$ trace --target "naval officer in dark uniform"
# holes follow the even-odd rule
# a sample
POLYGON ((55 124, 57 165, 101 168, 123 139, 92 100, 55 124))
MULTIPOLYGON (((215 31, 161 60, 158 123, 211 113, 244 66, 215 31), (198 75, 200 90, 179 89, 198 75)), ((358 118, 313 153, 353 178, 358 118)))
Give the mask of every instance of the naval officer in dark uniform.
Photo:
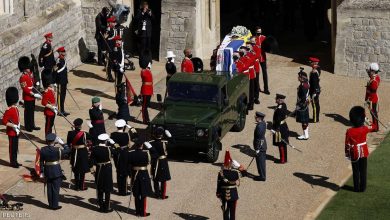
POLYGON ((111 212, 114 210, 110 206, 110 196, 113 189, 112 167, 111 160, 114 149, 110 146, 116 142, 110 139, 109 135, 105 133, 98 135, 98 140, 99 144, 92 148, 91 156, 91 160, 96 167, 95 176, 95 181, 97 192, 99 212, 111 212))
POLYGON ((265 114, 264 114, 260 112, 256 112, 255 115, 256 125, 254 133, 254 137, 253 144, 256 154, 256 163, 259 175, 259 176, 254 177, 254 180, 259 181, 265 181, 266 179, 266 155, 267 145, 265 137, 267 126, 265 121, 264 120, 265 114))
POLYGON ((167 157, 168 154, 167 149, 168 140, 163 140, 164 134, 165 133, 168 139, 172 136, 168 130, 165 130, 161 127, 157 127, 155 135, 155 139, 149 142, 153 146, 150 150, 152 158, 151 167, 152 165, 152 173, 154 186, 154 190, 157 197, 163 199, 169 198, 166 195, 167 181, 171 180, 171 177, 167 157))
MULTIPOLYGON (((151 195, 152 189, 148 167, 149 163, 150 165, 151 158, 149 150, 143 150, 144 143, 138 138, 133 148, 136 149, 129 151, 128 156, 128 162, 131 174, 131 180, 132 190, 135 201, 136 215, 140 217, 145 217, 151 215, 146 210, 147 201, 147 197, 151 195)), ((152 147, 148 142, 144 145, 149 149, 152 147)))
POLYGON ((46 181, 47 191, 47 195, 49 206, 52 210, 57 210, 63 208, 59 204, 59 193, 61 184, 64 177, 60 164, 60 161, 63 156, 70 153, 70 148, 66 145, 64 145, 64 142, 54 134, 50 132, 46 137, 47 146, 42 147, 40 150, 40 166, 42 170, 42 177, 44 177, 46 181), (56 142, 63 145, 63 149, 58 148, 54 146, 56 142))

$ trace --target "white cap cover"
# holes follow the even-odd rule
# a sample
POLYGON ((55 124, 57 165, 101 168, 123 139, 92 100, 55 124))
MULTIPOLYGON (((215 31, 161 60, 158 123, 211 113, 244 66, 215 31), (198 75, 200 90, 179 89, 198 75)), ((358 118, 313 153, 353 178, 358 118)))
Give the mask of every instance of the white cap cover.
POLYGON ((126 123, 126 121, 122 119, 120 119, 115 122, 115 126, 119 128, 125 127, 126 123))
POLYGON ((167 51, 167 55, 166 58, 172 58, 177 56, 172 52, 174 51, 167 51))
POLYGON ((152 145, 148 142, 144 142, 144 144, 148 150, 149 149, 152 148, 152 145))
POLYGON ((240 165, 236 160, 232 160, 232 167, 236 169, 237 169, 241 166, 240 165))
POLYGON ((98 137, 98 140, 105 141, 109 139, 110 138, 108 134, 104 133, 102 135, 101 133, 98 137))
POLYGON ((375 72, 379 71, 379 67, 378 63, 371 63, 370 66, 370 70, 375 71, 375 72))

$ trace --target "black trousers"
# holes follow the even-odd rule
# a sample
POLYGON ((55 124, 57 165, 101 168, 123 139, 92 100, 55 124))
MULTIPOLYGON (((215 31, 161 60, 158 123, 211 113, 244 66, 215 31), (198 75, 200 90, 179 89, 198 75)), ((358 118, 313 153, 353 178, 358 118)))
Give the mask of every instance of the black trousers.
POLYGON ((287 145, 284 143, 280 143, 279 146, 280 162, 281 163, 286 163, 287 161, 287 145))
POLYGON ((58 84, 57 91, 57 98, 58 108, 59 112, 65 112, 65 101, 67 90, 67 84, 58 84))
POLYGON ((371 105, 371 109, 370 113, 372 117, 373 127, 375 131, 378 131, 379 129, 379 124, 377 119, 378 117, 378 103, 372 103, 371 105))
POLYGON ((101 211, 107 210, 110 209, 110 192, 106 192, 98 190, 98 204, 101 211))
POLYGON ((107 80, 112 80, 113 78, 112 74, 111 72, 113 67, 113 63, 110 61, 109 54, 107 54, 108 58, 106 62, 107 62, 106 70, 106 74, 107 80))
POLYGON ((105 49, 104 44, 105 44, 103 39, 100 37, 102 36, 96 38, 96 39, 98 50, 97 56, 98 60, 98 64, 101 65, 103 65, 105 61, 105 60, 103 52, 105 49))
POLYGON ((59 201, 59 197, 60 187, 62 182, 62 178, 60 177, 52 179, 47 179, 47 184, 46 182, 47 188, 47 194, 49 206, 52 208, 54 208, 58 207, 59 201))
POLYGON ((149 115, 148 112, 148 108, 150 105, 151 95, 143 95, 143 100, 142 107, 141 112, 142 110, 143 123, 149 123, 150 121, 149 115))
POLYGON ((77 189, 84 190, 85 188, 85 173, 76 173, 74 174, 75 176, 75 186, 77 189))
POLYGON ((361 158, 357 161, 352 163, 353 176, 354 190, 356 192, 364 192, 366 188, 367 176, 367 158, 361 158))
POLYGON ((118 193, 122 195, 125 195, 127 192, 127 179, 128 175, 122 175, 117 172, 117 179, 118 193))
POLYGON ((42 83, 43 85, 48 84, 55 84, 56 75, 55 75, 56 73, 51 69, 53 68, 44 68, 41 73, 41 77, 42 83))
POLYGON ((254 92, 255 86, 255 79, 250 79, 249 90, 249 95, 248 110, 253 110, 254 102, 254 96, 255 90, 254 92))
POLYGON ((136 215, 139 216, 146 216, 147 201, 147 197, 135 196, 134 199, 135 197, 135 201, 136 215))
POLYGON ((223 219, 226 220, 235 220, 236 209, 237 201, 228 201, 222 200, 222 205, 224 208, 224 214, 223 219))
POLYGON ((9 142, 9 151, 10 165, 17 165, 18 163, 17 158, 18 150, 19 136, 8 136, 9 142))
POLYGON ((114 71, 116 82, 115 86, 116 84, 116 86, 120 84, 121 83, 122 83, 123 76, 123 72, 122 72, 118 70, 119 71, 114 71))
POLYGON ((254 86, 254 98, 255 100, 259 100, 260 87, 259 76, 260 73, 258 71, 256 74, 256 78, 254 86))
POLYGON ((313 122, 315 123, 319 121, 320 111, 320 106, 319 95, 316 95, 313 99, 313 95, 315 94, 310 94, 310 95, 312 102, 311 102, 313 113, 313 122))
POLYGON ((161 199, 165 199, 166 198, 166 194, 167 182, 165 181, 160 182, 155 180, 153 180, 154 186, 154 190, 158 197, 163 198, 161 199))
POLYGON ((34 118, 35 106, 35 100, 31 101, 24 101, 24 115, 25 129, 28 130, 32 130, 35 126, 34 118))
POLYGON ((264 151, 260 151, 256 156, 256 162, 257 168, 259 175, 260 178, 266 179, 266 152, 264 151))
POLYGON ((269 92, 268 83, 267 67, 266 62, 260 62, 261 67, 262 71, 263 79, 264 88, 264 92, 269 92))
POLYGON ((45 136, 50 133, 52 133, 52 128, 54 124, 55 115, 51 116, 45 116, 45 136))
POLYGON ((142 57, 150 55, 151 54, 147 54, 147 52, 151 53, 151 37, 140 37, 140 57, 142 57))

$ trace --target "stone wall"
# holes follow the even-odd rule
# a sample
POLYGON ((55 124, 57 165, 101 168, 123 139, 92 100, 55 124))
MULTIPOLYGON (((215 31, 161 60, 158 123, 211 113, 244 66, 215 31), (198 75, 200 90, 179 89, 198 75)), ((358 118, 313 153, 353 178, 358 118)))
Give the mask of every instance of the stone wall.
MULTIPOLYGON (((48 32, 53 32, 53 47, 65 46, 67 53, 69 70, 80 64, 79 48, 78 43, 86 38, 85 30, 83 26, 83 19, 80 0, 65 0, 61 1, 55 0, 44 0, 40 1, 34 1, 38 4, 34 6, 36 9, 36 16, 31 15, 25 22, 21 13, 23 22, 12 23, 11 27, 0 33, 0 95, 1 108, 5 109, 5 89, 10 86, 17 86, 19 89, 19 81, 20 73, 17 67, 17 62, 20 56, 29 56, 33 53, 37 58, 41 46, 44 41, 43 35, 48 32)), ((20 14, 19 6, 21 1, 14 1, 16 5, 14 6, 15 10, 13 17, 17 18, 20 14)), ((8 16, 0 16, 0 21, 4 21, 8 16)))
POLYGON ((371 62, 378 62, 382 71, 380 74, 383 80, 390 80, 390 1, 356 0, 346 0, 337 8, 337 31, 335 55, 335 73, 338 74, 357 77, 368 77, 365 70, 371 62))

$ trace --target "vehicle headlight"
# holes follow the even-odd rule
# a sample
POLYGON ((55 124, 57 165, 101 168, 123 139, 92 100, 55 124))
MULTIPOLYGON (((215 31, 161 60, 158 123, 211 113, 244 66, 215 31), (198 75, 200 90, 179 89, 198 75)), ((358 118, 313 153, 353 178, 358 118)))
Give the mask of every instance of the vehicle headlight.
POLYGON ((198 129, 197 132, 196 132, 198 137, 200 137, 204 136, 205 133, 204 132, 202 129, 198 129))

